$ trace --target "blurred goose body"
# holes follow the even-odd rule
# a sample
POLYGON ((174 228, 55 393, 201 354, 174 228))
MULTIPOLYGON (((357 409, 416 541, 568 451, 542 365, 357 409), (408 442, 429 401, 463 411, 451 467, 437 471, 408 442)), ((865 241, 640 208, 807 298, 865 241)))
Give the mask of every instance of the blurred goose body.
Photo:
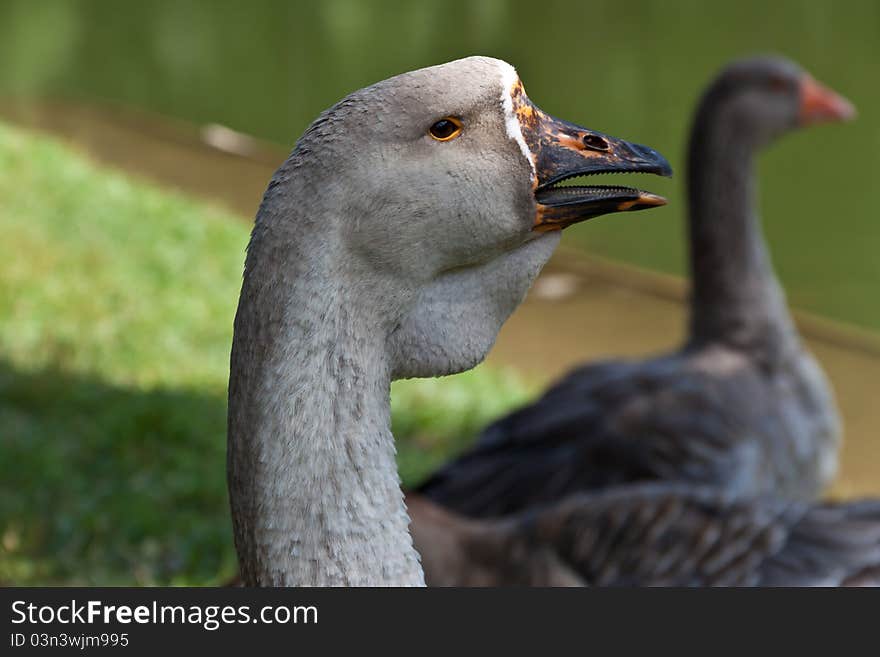
POLYGON ((448 508, 471 516, 494 516, 552 502, 568 494, 627 482, 673 480, 718 486, 737 494, 773 493, 794 499, 813 500, 835 476, 841 428, 832 393, 820 367, 805 349, 792 322, 762 237, 756 205, 755 154, 778 136, 797 127, 818 122, 849 119, 855 111, 847 101, 820 85, 790 61, 777 58, 754 58, 733 63, 714 80, 701 100, 693 123, 688 154, 689 233, 692 288, 690 335, 683 348, 671 354, 642 362, 610 361, 579 367, 549 389, 540 400, 488 426, 475 445, 422 484, 420 492, 448 508))
POLYGON ((414 542, 421 555, 427 585, 440 586, 880 586, 880 500, 831 504, 810 504, 767 497, 744 499, 715 488, 656 483, 634 485, 574 496, 560 502, 497 519, 472 519, 455 514, 414 493, 407 496, 414 542))
POLYGON ((235 541, 244 583, 251 585, 422 585, 423 573, 411 539, 390 429, 389 388, 392 378, 451 374, 481 362, 502 324, 520 301, 559 241, 559 228, 601 214, 664 204, 664 199, 636 189, 583 186, 558 193, 555 184, 563 178, 607 171, 638 171, 669 175, 669 164, 653 150, 578 127, 544 114, 528 100, 513 68, 499 60, 475 57, 400 75, 349 95, 315 120, 271 181, 261 204, 249 246, 234 330, 230 375, 228 427, 228 480, 235 541))

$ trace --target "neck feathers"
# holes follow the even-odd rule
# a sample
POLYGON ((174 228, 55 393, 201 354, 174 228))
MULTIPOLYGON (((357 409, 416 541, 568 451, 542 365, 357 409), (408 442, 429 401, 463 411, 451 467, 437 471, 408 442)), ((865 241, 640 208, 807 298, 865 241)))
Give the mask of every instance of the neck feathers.
POLYGON ((389 371, 384 355, 384 341, 341 284, 333 286, 332 257, 324 250, 289 258, 278 252, 257 252, 266 245, 252 242, 236 320, 231 363, 229 400, 228 477, 236 543, 244 579, 250 585, 421 585, 422 573, 408 531, 408 521, 398 478, 389 414, 389 371))
POLYGON ((754 150, 747 135, 735 134, 734 124, 723 115, 723 99, 705 99, 698 113, 689 148, 688 173, 690 257, 692 287, 691 318, 691 339, 695 343, 722 342, 734 347, 762 353, 769 359, 783 351, 782 347, 796 340, 783 292, 776 278, 761 231, 756 206, 756 189, 754 169, 754 150))

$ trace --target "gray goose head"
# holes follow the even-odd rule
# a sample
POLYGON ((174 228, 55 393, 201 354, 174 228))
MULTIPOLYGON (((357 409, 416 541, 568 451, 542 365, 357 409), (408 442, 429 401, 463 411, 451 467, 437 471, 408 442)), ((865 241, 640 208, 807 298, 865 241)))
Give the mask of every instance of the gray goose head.
POLYGON ((286 190, 316 207, 304 214, 323 218, 316 224, 298 228, 338 235, 346 251, 346 267, 385 292, 385 299, 377 302, 389 324, 388 352, 392 377, 435 376, 469 369, 483 359, 502 324, 522 298, 559 239, 560 228, 609 212, 637 210, 665 204, 661 197, 635 189, 604 186, 557 187, 562 181, 575 176, 612 172, 672 173, 667 161, 653 150, 550 117, 530 102, 514 69, 502 60, 472 57, 396 76, 354 93, 323 114, 300 140, 298 147, 296 190, 286 190))

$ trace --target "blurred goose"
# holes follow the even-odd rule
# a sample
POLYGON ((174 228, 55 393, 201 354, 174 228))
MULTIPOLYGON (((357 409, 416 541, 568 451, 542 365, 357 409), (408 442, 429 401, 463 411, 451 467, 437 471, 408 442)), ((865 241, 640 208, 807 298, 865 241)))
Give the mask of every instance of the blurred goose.
POLYGON ((590 494, 578 494, 554 504, 498 519, 471 519, 451 512, 413 492, 407 496, 414 542, 421 555, 427 585, 436 586, 880 586, 880 500, 812 505, 769 497, 747 500, 715 488, 661 482, 618 487, 590 494))
POLYGON ((736 494, 772 493, 796 499, 813 500, 835 475, 841 427, 832 394, 819 366, 803 346, 790 317, 763 240, 756 205, 754 159, 757 152, 785 132, 822 121, 848 120, 855 114, 852 105, 785 59, 760 57, 730 64, 710 85, 698 106, 690 137, 688 172, 690 259, 692 286, 690 335, 683 347, 671 354, 641 362, 610 361, 581 367, 553 386, 541 399, 486 428, 476 445, 427 480, 418 490, 438 503, 469 516, 497 516, 559 499, 567 494, 633 481, 675 480, 720 486, 736 494))
POLYGON ((669 174, 668 164, 657 152, 549 117, 529 101, 513 68, 502 61, 477 57, 403 74, 349 95, 313 122, 269 184, 253 228, 234 328, 229 391, 228 436, 228 482, 235 540, 243 581, 250 585, 422 585, 423 573, 411 539, 389 423, 389 384, 395 378, 444 375, 468 369, 482 360, 498 332, 558 243, 560 228, 603 213, 653 207, 666 202, 653 194, 623 187, 586 186, 557 188, 556 183, 569 177, 617 170, 669 174))

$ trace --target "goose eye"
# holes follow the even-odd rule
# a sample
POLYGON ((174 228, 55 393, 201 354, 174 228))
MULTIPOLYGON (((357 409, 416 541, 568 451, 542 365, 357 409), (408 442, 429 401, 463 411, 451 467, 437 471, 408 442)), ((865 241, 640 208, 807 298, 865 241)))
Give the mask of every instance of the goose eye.
POLYGON ((439 141, 448 141, 458 136, 462 130, 462 122, 458 119, 454 117, 445 117, 432 125, 429 130, 431 137, 439 141))
POLYGON ((787 90, 788 86, 787 82, 784 78, 780 77, 772 77, 769 81, 769 87, 772 91, 777 92, 781 92, 787 90))

